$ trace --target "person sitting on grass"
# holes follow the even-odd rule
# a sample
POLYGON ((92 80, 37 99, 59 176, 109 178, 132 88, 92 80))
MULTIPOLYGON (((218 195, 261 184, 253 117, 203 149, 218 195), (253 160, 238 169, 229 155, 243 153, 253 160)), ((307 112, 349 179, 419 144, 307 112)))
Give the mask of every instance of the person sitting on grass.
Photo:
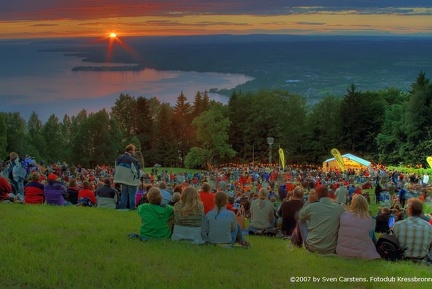
POLYGON ((12 192, 12 187, 7 179, 3 177, 0 177, 0 202, 14 202, 16 198, 12 192))
POLYGON ((97 202, 97 200, 94 192, 90 187, 90 182, 86 180, 84 181, 83 182, 83 189, 79 191, 78 198, 77 206, 82 206, 91 207, 96 206, 97 202))
POLYGON ((294 190, 292 199, 287 201, 283 202, 279 209, 278 213, 282 218, 282 225, 281 229, 283 234, 290 237, 297 223, 296 219, 296 215, 303 205, 304 190, 302 186, 297 186, 294 190))
POLYGON ((178 202, 181 200, 181 195, 183 194, 176 192, 174 192, 172 196, 172 198, 170 202, 168 202, 168 205, 173 206, 178 202))
POLYGON ((37 172, 33 172, 30 177, 31 181, 25 185, 24 190, 24 200, 25 204, 43 204, 45 200, 44 193, 44 188, 43 184, 40 183, 40 174, 37 172))
POLYGON ((190 240, 194 244, 201 244, 205 243, 202 237, 202 225, 204 217, 203 210, 204 210, 203 205, 199 197, 197 190, 193 187, 188 187, 184 189, 180 200, 174 204, 174 225, 171 240, 190 240))
POLYGON ((214 209, 215 205, 215 196, 211 191, 211 187, 209 183, 205 182, 202 185, 201 190, 199 193, 199 195, 204 207, 204 214, 206 214, 210 211, 214 209))
POLYGON ((151 187, 147 193, 147 198, 149 203, 145 203, 138 206, 138 214, 142 220, 142 224, 140 230, 140 236, 142 240, 155 239, 168 239, 171 234, 171 222, 173 215, 173 207, 168 205, 161 205, 162 197, 160 189, 157 187, 151 187))
POLYGON ((275 228, 275 209, 273 204, 268 198, 268 192, 265 188, 261 188, 258 194, 258 198, 252 201, 250 210, 251 214, 251 218, 250 225, 248 229, 250 234, 257 234, 266 230, 271 230, 275 228))
POLYGON ((241 246, 248 247, 249 243, 244 239, 240 225, 237 223, 235 213, 226 209, 226 205, 228 201, 228 195, 223 192, 219 192, 215 194, 215 208, 206 214, 205 219, 203 226, 203 234, 204 238, 208 243, 213 244, 223 244, 234 245, 237 241, 241 246))
POLYGON ((383 208, 379 208, 379 212, 375 218, 376 219, 376 223, 375 232, 380 233, 387 233, 389 230, 389 220, 391 215, 390 214, 390 209, 387 207, 381 207, 383 208))
POLYGON ((376 247, 371 237, 374 233, 373 226, 373 220, 369 213, 368 204, 366 198, 361 195, 355 195, 352 200, 349 210, 343 213, 340 218, 340 227, 338 232, 338 236, 336 250, 337 254, 344 257, 356 257, 366 259, 379 259, 380 255, 376 252, 376 247))
POLYGON ((70 180, 69 185, 67 188, 67 192, 69 201, 70 202, 74 205, 76 205, 77 204, 79 191, 77 181, 75 178, 70 180))
POLYGON ((111 186, 111 182, 110 178, 105 178, 103 181, 104 185, 99 188, 95 191, 95 193, 97 200, 97 207, 100 208, 110 208, 115 209, 117 204, 119 200, 118 194, 119 194, 117 190, 111 186))
POLYGON ((67 201, 66 202, 67 196, 67 191, 66 187, 61 184, 57 181, 58 177, 56 174, 52 173, 47 176, 47 182, 44 186, 45 202, 49 205, 57 205, 62 206, 71 205, 71 203, 67 201))
POLYGON ((423 213, 423 204, 418 199, 412 198, 408 202, 407 210, 408 218, 395 223, 393 230, 394 234, 398 239, 402 248, 407 248, 404 252, 404 258, 417 262, 425 260, 429 262, 432 258, 432 226, 424 220, 420 218, 423 213))
POLYGON ((319 186, 316 190, 318 201, 305 204, 299 214, 299 220, 298 222, 303 242, 305 247, 308 251, 323 254, 334 254, 336 249, 338 232, 340 221, 340 217, 345 210, 342 205, 339 204, 330 199, 328 189, 326 186, 319 186))
POLYGON ((145 184, 142 182, 141 182, 138 187, 137 191, 136 192, 135 198, 135 202, 137 206, 139 205, 142 198, 145 192, 145 184))

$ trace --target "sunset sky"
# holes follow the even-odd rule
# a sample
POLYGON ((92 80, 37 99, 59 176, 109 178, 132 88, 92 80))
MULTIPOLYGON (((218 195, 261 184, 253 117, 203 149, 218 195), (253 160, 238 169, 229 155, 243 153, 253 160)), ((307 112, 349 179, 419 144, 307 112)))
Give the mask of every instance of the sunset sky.
POLYGON ((220 34, 244 34, 263 33, 288 34, 385 35, 390 34, 432 36, 432 0, 264 0, 163 0, 157 1, 117 0, 0 0, 0 39, 17 38, 86 37, 101 37, 115 31, 118 36, 154 36, 220 34))

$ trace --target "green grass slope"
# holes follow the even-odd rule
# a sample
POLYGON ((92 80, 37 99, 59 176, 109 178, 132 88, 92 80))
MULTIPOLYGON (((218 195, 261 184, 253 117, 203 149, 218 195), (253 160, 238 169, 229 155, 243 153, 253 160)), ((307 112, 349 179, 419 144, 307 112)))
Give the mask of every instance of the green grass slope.
POLYGON ((384 261, 349 260, 336 257, 327 257, 309 253, 302 249, 289 247, 287 240, 250 236, 246 236, 252 247, 248 249, 228 249, 207 245, 196 246, 180 242, 163 241, 143 242, 126 237, 130 232, 139 232, 140 220, 136 211, 124 211, 94 208, 38 206, 11 204, 0 204, 0 288, 24 288, 28 289, 49 288, 69 288, 77 289, 100 288, 289 288, 408 288, 430 288, 432 282, 375 282, 369 277, 432 277, 430 267, 406 262, 392 263, 384 261), (366 278, 366 282, 347 282, 350 277, 366 278), (307 277, 294 280, 299 282, 291 282, 291 277, 307 277), (336 278, 333 282, 322 278, 336 278), (320 282, 313 282, 314 278, 320 278, 320 282))

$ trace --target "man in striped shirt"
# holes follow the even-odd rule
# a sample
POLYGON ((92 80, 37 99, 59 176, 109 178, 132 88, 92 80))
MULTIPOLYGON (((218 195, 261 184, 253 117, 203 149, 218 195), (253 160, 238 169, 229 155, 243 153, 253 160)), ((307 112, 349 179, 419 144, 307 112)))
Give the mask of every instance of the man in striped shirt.
POLYGON ((401 247, 406 249, 404 253, 404 258, 416 261, 427 259, 429 253, 429 258, 432 257, 431 249, 432 247, 432 226, 427 222, 420 218, 423 212, 423 204, 417 199, 412 198, 408 202, 407 213, 409 217, 407 219, 396 222, 393 228, 393 232, 398 239, 401 247))

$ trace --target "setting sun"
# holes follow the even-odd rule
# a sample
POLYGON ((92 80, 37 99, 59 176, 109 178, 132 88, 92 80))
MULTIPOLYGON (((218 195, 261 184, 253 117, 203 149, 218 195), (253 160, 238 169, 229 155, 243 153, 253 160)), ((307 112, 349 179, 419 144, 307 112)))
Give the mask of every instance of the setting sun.
POLYGON ((117 34, 113 32, 111 33, 110 34, 110 38, 116 38, 117 36, 117 34))

